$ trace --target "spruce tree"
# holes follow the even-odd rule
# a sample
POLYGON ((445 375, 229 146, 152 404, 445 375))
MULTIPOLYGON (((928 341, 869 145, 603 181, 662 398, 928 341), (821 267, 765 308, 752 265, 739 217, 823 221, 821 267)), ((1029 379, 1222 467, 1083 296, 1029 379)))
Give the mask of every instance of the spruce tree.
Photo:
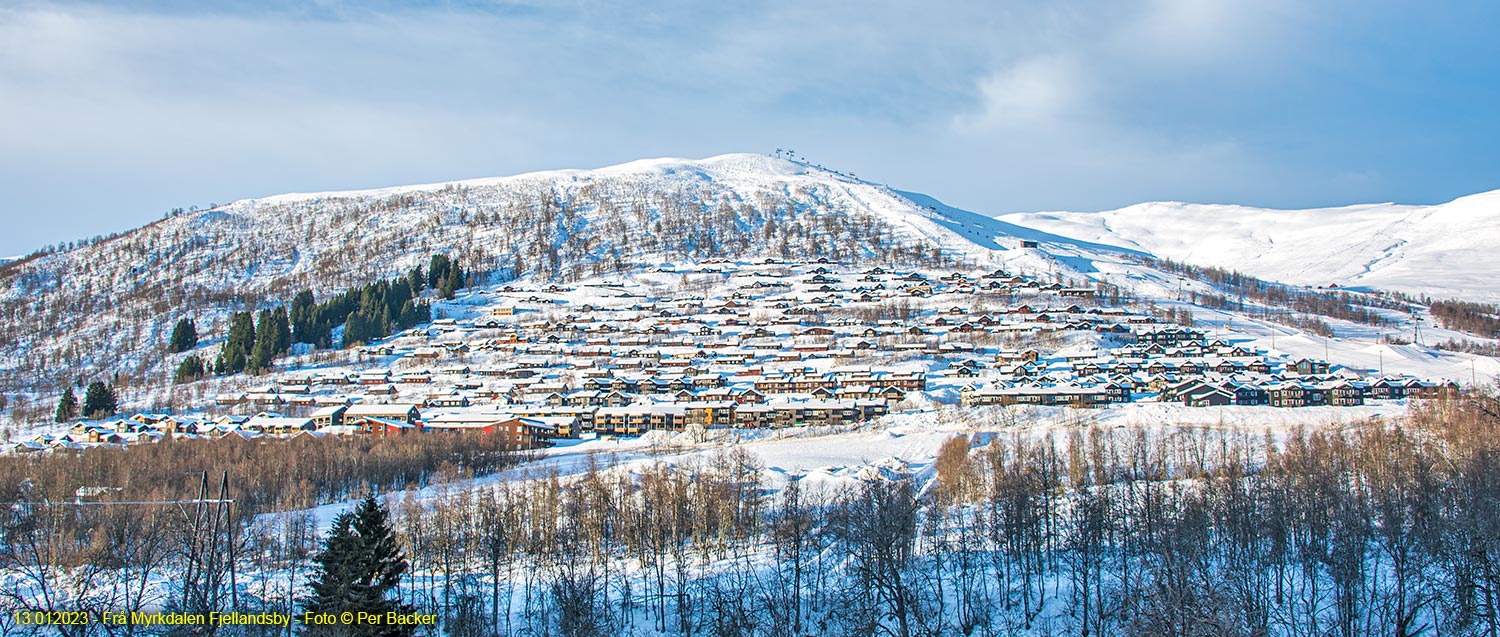
POLYGON ((278 355, 288 352, 292 343, 289 319, 285 306, 278 306, 272 314, 272 334, 274 341, 275 350, 278 355))
POLYGON ((363 315, 357 312, 350 312, 346 318, 342 342, 344 348, 348 348, 365 341, 368 337, 368 329, 363 315))
POLYGON ((255 340, 255 328, 250 312, 237 312, 232 315, 230 322, 229 332, 225 342, 221 348, 215 366, 216 373, 225 374, 233 374, 244 370, 252 350, 255 340))
POLYGON ((311 290, 303 289, 297 293, 292 302, 289 314, 289 320, 294 342, 317 344, 317 336, 315 324, 317 307, 311 290))
POLYGON ((77 401, 72 387, 68 386, 59 401, 56 411, 54 420, 59 423, 66 422, 74 418, 77 414, 77 401))
POLYGON ((450 263, 448 256, 438 254, 431 257, 430 263, 427 272, 426 287, 430 289, 435 289, 439 287, 439 282, 447 275, 450 263))
POLYGON ((273 315, 270 310, 262 310, 259 315, 255 331, 255 338, 247 368, 250 373, 257 374, 269 368, 276 355, 276 336, 273 315))
POLYGON ((316 339, 318 346, 327 348, 333 346, 332 335, 332 329, 338 324, 338 320, 344 315, 330 307, 320 307, 316 314, 316 339))
POLYGON ((419 321, 416 306, 411 300, 407 300, 403 305, 396 322, 396 329, 402 329, 416 325, 419 321))
POLYGON ((439 286, 439 294, 442 299, 452 299, 458 289, 462 288, 464 284, 464 274, 460 265, 455 261, 450 264, 439 286))
MULTIPOLYGON (((409 566, 398 545, 385 508, 372 496, 367 496, 354 511, 339 515, 335 520, 322 550, 316 557, 318 573, 310 584, 310 598, 303 604, 306 612, 339 615, 345 612, 364 612, 385 618, 388 613, 407 614, 415 610, 409 605, 402 603, 396 595, 396 589, 409 566)), ((391 637, 414 635, 415 626, 382 624, 339 625, 326 627, 309 626, 307 635, 331 634, 391 637)))
POLYGON ((380 284, 374 284, 362 292, 358 311, 367 322, 369 330, 368 336, 372 338, 379 338, 388 334, 387 328, 388 310, 385 299, 386 292, 380 284))
POLYGON ((117 400, 113 389, 102 382, 97 380, 90 383, 86 391, 83 409, 83 413, 87 418, 94 419, 104 418, 112 416, 117 412, 117 400))
POLYGON ((408 284, 411 290, 414 295, 420 295, 424 287, 426 278, 421 265, 417 265, 407 275, 408 284))
POLYGON ((169 342, 169 352, 178 353, 186 351, 195 347, 198 341, 198 335, 193 320, 188 318, 183 318, 178 321, 175 326, 169 342))

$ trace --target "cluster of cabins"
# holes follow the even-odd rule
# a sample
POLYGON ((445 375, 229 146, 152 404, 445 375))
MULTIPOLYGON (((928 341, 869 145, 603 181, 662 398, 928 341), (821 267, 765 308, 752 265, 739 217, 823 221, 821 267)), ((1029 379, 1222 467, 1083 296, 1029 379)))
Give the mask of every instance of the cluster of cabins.
POLYGON ((756 263, 708 262, 685 268, 665 265, 618 280, 596 280, 574 285, 517 285, 468 291, 460 303, 480 310, 433 323, 363 347, 359 366, 285 370, 256 386, 222 392, 213 399, 222 416, 209 418, 140 415, 110 423, 81 423, 62 437, 26 442, 29 451, 53 445, 124 444, 172 436, 380 436, 478 430, 504 436, 518 449, 543 445, 551 438, 590 434, 627 435, 700 426, 757 428, 855 424, 879 417, 916 395, 973 406, 1030 404, 1095 407, 1138 400, 1174 401, 1189 405, 1349 406, 1368 400, 1428 395, 1454 387, 1408 378, 1363 379, 1357 372, 1313 360, 1290 361, 1143 313, 1102 303, 1101 290, 1004 271, 946 272, 854 268, 828 262, 786 263, 770 260, 756 263))
POLYGON ((1270 377, 1259 382, 1223 378, 1211 380, 1202 378, 1187 379, 1165 388, 1161 394, 1163 400, 1179 401, 1187 405, 1201 407, 1231 405, 1266 405, 1281 407, 1335 406, 1341 407, 1362 405, 1369 399, 1400 399, 1410 397, 1434 397, 1446 392, 1456 391, 1458 387, 1452 382, 1437 383, 1408 378, 1382 378, 1372 381, 1325 375, 1270 377))
POLYGON ((1410 397, 1433 397, 1459 390, 1455 382, 1436 382, 1404 377, 1369 380, 1349 370, 1330 371, 1329 364, 1319 360, 1275 361, 1216 340, 1162 351, 1160 346, 1117 349, 1111 354, 1072 363, 1066 369, 1049 371, 1043 366, 1014 367, 1008 375, 982 384, 968 384, 962 391, 962 402, 969 406, 1004 405, 1050 405, 1089 408, 1127 402, 1145 394, 1160 402, 1176 402, 1191 406, 1267 405, 1279 408, 1303 408, 1307 406, 1357 406, 1374 399, 1398 400, 1410 397))
POLYGON ((259 412, 253 415, 221 415, 211 418, 201 416, 139 413, 129 417, 103 421, 80 421, 61 434, 36 436, 10 445, 12 451, 24 453, 48 450, 74 450, 101 445, 124 446, 134 444, 156 442, 168 436, 178 439, 249 440, 266 437, 395 436, 416 433, 446 433, 476 431, 501 437, 501 447, 516 449, 531 449, 546 445, 566 423, 547 417, 529 417, 493 411, 445 415, 424 420, 419 405, 402 403, 345 405, 319 409, 307 416, 291 416, 270 412, 259 412))
POLYGON ((1352 369, 1332 369, 1328 362, 1314 359, 1278 360, 1240 345, 1206 337, 1202 331, 1179 326, 1137 329, 1134 343, 1104 351, 1085 351, 1060 357, 1050 364, 1043 364, 1034 349, 1009 356, 1021 359, 997 377, 965 386, 961 391, 963 405, 974 406, 1021 404, 1090 407, 1133 401, 1137 395, 1149 395, 1159 402, 1176 402, 1195 407, 1234 405, 1267 405, 1275 407, 1358 406, 1372 399, 1402 399, 1410 397, 1431 397, 1458 390, 1456 383, 1427 381, 1408 377, 1385 377, 1370 381, 1352 369))

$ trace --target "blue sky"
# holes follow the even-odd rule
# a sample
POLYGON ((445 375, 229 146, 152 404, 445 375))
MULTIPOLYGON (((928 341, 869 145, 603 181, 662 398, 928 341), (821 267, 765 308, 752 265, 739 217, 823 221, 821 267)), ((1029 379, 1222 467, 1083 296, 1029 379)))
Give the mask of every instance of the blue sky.
POLYGON ((749 0, 738 2, 251 2, 0 2, 0 209, 11 230, 0 237, 0 254, 20 254, 48 244, 141 225, 171 209, 284 192, 360 188, 611 164, 646 157, 691 157, 792 147, 810 160, 980 212, 1109 209, 1152 199, 1299 207, 1382 201, 1429 204, 1500 187, 1500 2, 1095 0, 944 2, 749 0))

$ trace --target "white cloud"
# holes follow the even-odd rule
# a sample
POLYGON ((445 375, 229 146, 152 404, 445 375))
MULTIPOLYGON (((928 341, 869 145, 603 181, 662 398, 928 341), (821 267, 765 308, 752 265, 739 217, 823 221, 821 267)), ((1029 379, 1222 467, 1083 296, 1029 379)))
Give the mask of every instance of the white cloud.
POLYGON ((1082 69, 1074 58, 1062 54, 1024 59, 976 81, 981 103, 978 112, 959 114, 954 121, 959 129, 993 130, 1002 128, 1056 125, 1078 115, 1087 97, 1088 86, 1082 69))

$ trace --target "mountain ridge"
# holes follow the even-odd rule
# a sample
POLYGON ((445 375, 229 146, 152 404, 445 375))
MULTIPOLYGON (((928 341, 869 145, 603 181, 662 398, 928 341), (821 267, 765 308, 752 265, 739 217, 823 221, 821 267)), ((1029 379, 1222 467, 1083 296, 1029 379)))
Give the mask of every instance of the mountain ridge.
MULTIPOLYGON (((672 167, 690 164, 717 167, 732 167, 737 163, 744 164, 746 160, 763 159, 762 165, 767 167, 776 166, 776 162, 804 167, 801 171, 774 171, 784 176, 803 175, 817 169, 804 163, 778 159, 750 153, 728 153, 699 159, 673 157, 645 158, 589 169, 567 168, 533 171, 511 175, 482 177, 415 184, 407 184, 358 189, 306 192, 292 192, 240 199, 215 208, 221 208, 249 203, 277 203, 314 199, 363 198, 415 192, 429 192, 451 187, 482 187, 508 184, 522 181, 595 176, 614 176, 669 172, 672 167)), ((831 171, 824 171, 831 175, 838 174, 831 171)))
MULTIPOLYGON (((1485 247, 1464 240, 1474 236, 1468 225, 1478 226, 1480 238, 1500 238, 1500 189, 1462 196, 1440 204, 1363 203, 1302 209, 1268 208, 1237 204, 1149 201, 1104 211, 1048 211, 983 214, 948 205, 928 194, 895 188, 803 162, 746 153, 730 153, 699 159, 667 157, 642 159, 591 169, 557 169, 501 176, 366 189, 284 194, 240 200, 218 208, 336 199, 367 199, 456 188, 480 188, 542 181, 635 176, 681 177, 686 170, 710 182, 730 174, 834 181, 883 190, 932 212, 927 219, 985 250, 1006 250, 1001 238, 1046 242, 1092 252, 1164 257, 1197 265, 1237 270, 1263 278, 1303 285, 1384 289, 1437 297, 1500 301, 1500 287, 1488 282, 1500 278, 1500 257, 1491 257, 1485 247), (1423 225, 1439 227, 1436 232, 1422 230, 1423 225), (1238 235, 1248 241, 1231 241, 1238 235)), ((1084 272, 1093 270, 1089 263, 1077 259, 1072 264, 1084 272)), ((948 248, 968 253, 962 243, 947 242, 948 248)))

